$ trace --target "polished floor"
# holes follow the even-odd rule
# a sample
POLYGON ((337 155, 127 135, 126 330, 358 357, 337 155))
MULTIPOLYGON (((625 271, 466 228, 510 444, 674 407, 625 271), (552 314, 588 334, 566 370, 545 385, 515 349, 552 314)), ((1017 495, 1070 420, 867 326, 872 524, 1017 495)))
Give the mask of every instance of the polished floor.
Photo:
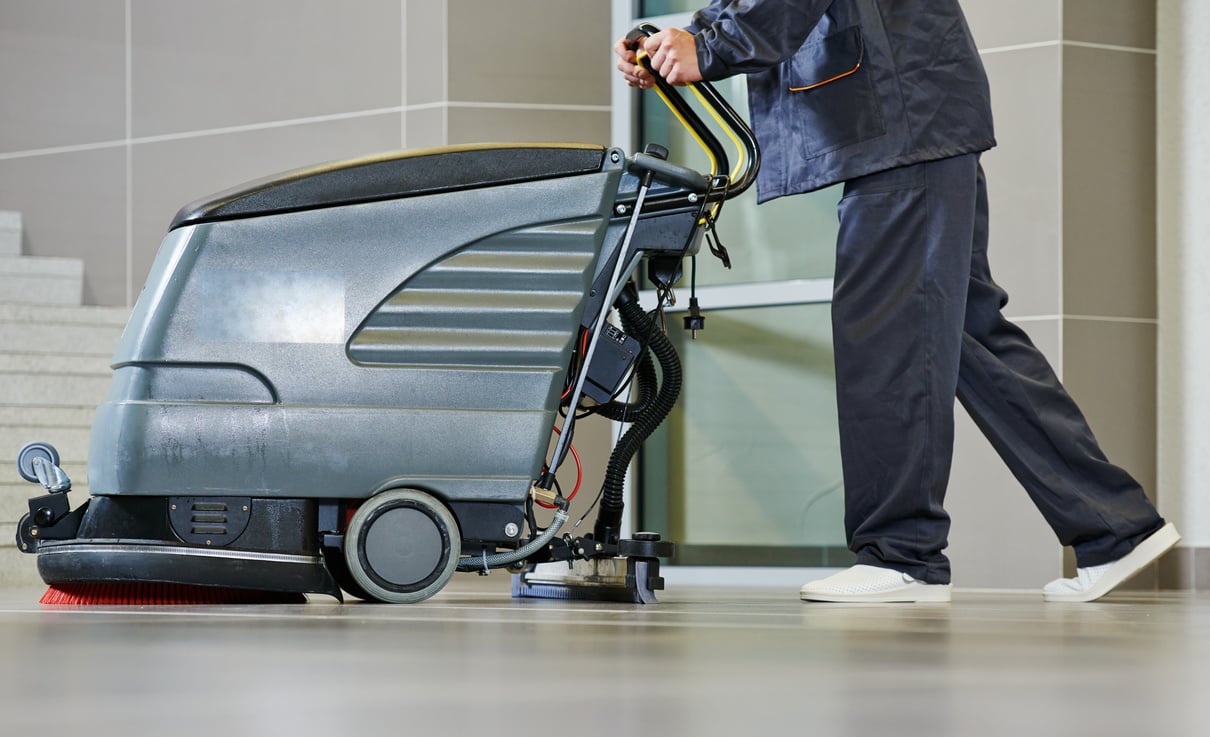
POLYGON ((952 605, 803 605, 792 589, 671 586, 656 606, 510 599, 506 576, 460 576, 436 598, 414 606, 341 605, 323 598, 295 606, 47 608, 36 603, 41 591, 0 590, 0 735, 162 735, 169 737, 249 735, 768 735, 779 734, 878 737, 1027 735, 1109 736, 1210 735, 1210 594, 1119 594, 1093 604, 1044 604, 1036 593, 956 591, 952 605))

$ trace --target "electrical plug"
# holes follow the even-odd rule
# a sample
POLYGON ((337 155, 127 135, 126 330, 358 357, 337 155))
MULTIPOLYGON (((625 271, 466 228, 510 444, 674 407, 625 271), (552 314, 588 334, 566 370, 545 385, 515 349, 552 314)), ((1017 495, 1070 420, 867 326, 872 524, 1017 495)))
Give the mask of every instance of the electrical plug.
POLYGON ((704 330, 704 324, 705 318, 700 311, 697 297, 690 297, 689 314, 683 317, 683 324, 685 329, 691 331, 691 339, 696 339, 696 332, 699 330, 704 330))

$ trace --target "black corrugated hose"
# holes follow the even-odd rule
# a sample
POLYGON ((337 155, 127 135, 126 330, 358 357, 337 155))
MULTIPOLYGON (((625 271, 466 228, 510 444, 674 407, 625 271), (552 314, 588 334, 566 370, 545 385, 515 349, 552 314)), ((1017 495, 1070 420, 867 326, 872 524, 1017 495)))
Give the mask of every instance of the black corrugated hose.
MULTIPOLYGON (((644 441, 654 432, 674 407, 680 392, 682 380, 681 365, 674 346, 666 335, 654 325, 653 319, 642 309, 634 295, 625 289, 617 307, 624 325, 631 334, 650 336, 649 349, 659 363, 661 376, 659 389, 654 398, 642 411, 614 448, 607 466, 602 491, 601 505, 594 528, 594 539, 610 543, 616 542, 623 509, 623 486, 627 468, 644 441)), ((638 404, 648 404, 641 399, 638 404)))

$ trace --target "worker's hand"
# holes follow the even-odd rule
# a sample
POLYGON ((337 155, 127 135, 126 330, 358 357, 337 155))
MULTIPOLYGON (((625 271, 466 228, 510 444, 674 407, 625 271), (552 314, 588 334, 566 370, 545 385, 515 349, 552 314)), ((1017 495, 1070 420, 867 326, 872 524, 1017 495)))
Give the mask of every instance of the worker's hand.
POLYGON ((651 76, 638 62, 636 56, 636 51, 640 42, 622 38, 614 45, 614 53, 620 58, 616 68, 621 72, 628 86, 649 89, 653 83, 651 76))
POLYGON ((645 39, 644 48, 651 59, 652 66, 665 80, 674 85, 684 85, 700 81, 702 77, 699 69, 694 35, 680 28, 667 28, 645 39))
POLYGON ((617 67, 630 86, 648 89, 654 84, 651 75, 637 62, 636 51, 639 43, 650 58, 653 68, 670 83, 676 85, 685 85, 702 79, 698 66, 696 48, 693 35, 681 29, 671 28, 659 32, 638 42, 621 39, 615 45, 614 50, 619 59, 617 67))

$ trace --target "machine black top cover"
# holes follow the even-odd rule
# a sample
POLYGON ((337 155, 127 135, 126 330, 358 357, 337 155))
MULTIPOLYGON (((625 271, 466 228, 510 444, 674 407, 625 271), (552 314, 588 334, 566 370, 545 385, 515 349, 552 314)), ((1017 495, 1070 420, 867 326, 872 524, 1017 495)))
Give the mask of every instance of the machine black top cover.
POLYGON ((186 205, 175 216, 169 230, 194 224, 345 205, 597 172, 602 168, 606 151, 602 146, 567 144, 523 144, 489 145, 485 144, 404 151, 305 168, 254 181, 186 205))

